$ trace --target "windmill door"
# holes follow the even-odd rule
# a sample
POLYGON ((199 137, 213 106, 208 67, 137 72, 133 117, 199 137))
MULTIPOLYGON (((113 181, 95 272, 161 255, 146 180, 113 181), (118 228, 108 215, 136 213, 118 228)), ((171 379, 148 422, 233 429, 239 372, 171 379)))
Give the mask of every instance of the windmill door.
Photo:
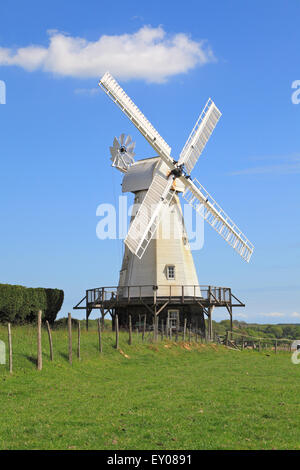
POLYGON ((175 331, 179 328, 179 310, 168 310, 168 318, 169 328, 175 331))

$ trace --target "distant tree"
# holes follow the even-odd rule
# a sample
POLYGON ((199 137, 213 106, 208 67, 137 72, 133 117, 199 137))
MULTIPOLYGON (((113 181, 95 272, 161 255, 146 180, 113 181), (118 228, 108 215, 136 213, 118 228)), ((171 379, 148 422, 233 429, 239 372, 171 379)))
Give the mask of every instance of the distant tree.
POLYGON ((293 325, 285 325, 281 328, 283 328, 283 335, 285 338, 289 338, 293 339, 295 335, 296 331, 296 330, 293 325))
POLYGON ((39 310, 42 310, 42 319, 53 323, 62 305, 64 297, 64 291, 57 289, 33 288, 27 288, 23 286, 4 284, 0 284, 0 322, 23 323, 28 323, 36 321, 37 315, 39 310))
POLYGON ((275 325, 268 325, 265 330, 267 334, 273 337, 278 338, 282 338, 283 336, 283 330, 281 326, 275 325))

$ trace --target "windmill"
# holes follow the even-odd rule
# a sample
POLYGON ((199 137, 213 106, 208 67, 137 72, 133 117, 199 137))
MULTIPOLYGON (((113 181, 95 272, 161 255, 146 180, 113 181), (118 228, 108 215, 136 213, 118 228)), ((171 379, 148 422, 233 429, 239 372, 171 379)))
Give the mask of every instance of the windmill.
MULTIPOLYGON (((192 179, 191 174, 222 114, 212 100, 208 100, 180 154, 178 160, 171 157, 171 148, 111 75, 107 71, 98 84, 131 121, 156 152, 156 157, 134 161, 134 144, 129 136, 121 135, 119 139, 115 138, 113 144, 110 148, 112 165, 123 173, 122 191, 135 193, 135 204, 140 206, 133 216, 125 241, 125 249, 118 287, 116 291, 117 303, 110 305, 119 316, 126 318, 129 304, 131 313, 140 312, 142 304, 146 311, 151 313, 150 303, 154 305, 153 315, 156 319, 159 313, 167 315, 169 321, 181 323, 182 316, 188 314, 191 322, 201 319, 204 326, 203 312, 209 316, 211 326, 212 311, 215 306, 225 306, 229 312, 232 321, 232 306, 245 306, 234 296, 236 303, 232 300, 231 289, 208 286, 200 287, 185 228, 179 198, 180 193, 183 198, 246 262, 250 260, 254 247, 242 232, 217 203, 197 179, 192 179), (181 233, 181 237, 170 237, 166 240, 161 234, 166 227, 168 233, 181 233), (122 302, 126 297, 128 302, 122 302), (173 224, 169 226, 172 218, 173 224)), ((90 308, 109 309, 106 291, 100 292, 86 295, 91 297, 90 308)))

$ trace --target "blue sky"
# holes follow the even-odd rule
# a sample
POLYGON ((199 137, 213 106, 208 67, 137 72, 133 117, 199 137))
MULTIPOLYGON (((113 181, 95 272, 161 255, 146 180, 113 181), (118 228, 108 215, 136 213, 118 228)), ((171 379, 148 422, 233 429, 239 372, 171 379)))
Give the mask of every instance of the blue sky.
MULTIPOLYGON (((130 133, 136 141, 136 157, 151 157, 153 151, 126 118, 97 86, 98 79, 108 68, 173 149, 174 157, 179 154, 208 97, 213 98, 223 115, 193 173, 256 246, 250 264, 245 263, 207 224, 203 249, 193 253, 200 283, 232 287, 233 292, 246 303, 246 308, 235 312, 235 318, 261 322, 300 322, 299 260, 300 242, 299 202, 300 146, 300 104, 292 104, 292 82, 300 80, 299 59, 299 29, 300 3, 296 1, 210 1, 165 2, 39 1, 2 0, 0 19, 0 80, 5 81, 7 90, 6 105, 0 105, 0 152, 1 160, 0 213, 1 217, 0 282, 36 286, 58 287, 65 290, 65 301, 61 314, 65 315, 82 297, 86 288, 117 284, 123 242, 110 240, 100 241, 96 236, 96 208, 101 202, 113 203, 120 194, 121 175, 110 167, 108 148, 116 134, 130 133)), ((221 312, 215 318, 227 317, 221 312)))

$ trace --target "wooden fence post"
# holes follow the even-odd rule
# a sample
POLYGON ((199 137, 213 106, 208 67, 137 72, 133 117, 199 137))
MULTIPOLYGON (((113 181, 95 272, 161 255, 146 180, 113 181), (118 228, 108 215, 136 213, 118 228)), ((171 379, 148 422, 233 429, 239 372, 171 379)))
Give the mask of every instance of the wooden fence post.
POLYGON ((117 313, 115 317, 115 321, 116 337, 116 341, 115 348, 118 349, 119 349, 119 326, 118 317, 117 313))
POLYGON ((49 341, 50 355, 50 360, 53 361, 53 348, 52 335, 49 323, 50 322, 46 321, 47 328, 49 341))
POLYGON ((11 329, 11 325, 12 324, 8 323, 8 335, 9 353, 9 370, 11 375, 13 371, 12 353, 12 340, 11 329))
POLYGON ((226 346, 228 346, 228 333, 229 333, 227 329, 226 334, 226 346))
POLYGON ((72 320, 71 313, 68 313, 68 334, 69 356, 69 362, 72 366, 72 320))
POLYGON ((277 353, 277 340, 275 340, 275 353, 277 353))
POLYGON ((38 313, 38 322, 37 341, 37 368, 38 370, 42 370, 42 344, 41 331, 42 317, 42 313, 40 310, 38 313))
POLYGON ((185 317, 184 321, 184 325, 183 336, 183 340, 185 343, 186 337, 186 330, 187 324, 187 320, 185 317))
POLYGON ((81 344, 80 345, 81 337, 81 328, 80 321, 78 321, 78 336, 77 341, 78 339, 77 344, 77 357, 79 361, 81 358, 80 352, 80 348, 81 344))
POLYGON ((131 315, 129 315, 129 337, 128 344, 131 345, 132 343, 132 322, 131 315))

